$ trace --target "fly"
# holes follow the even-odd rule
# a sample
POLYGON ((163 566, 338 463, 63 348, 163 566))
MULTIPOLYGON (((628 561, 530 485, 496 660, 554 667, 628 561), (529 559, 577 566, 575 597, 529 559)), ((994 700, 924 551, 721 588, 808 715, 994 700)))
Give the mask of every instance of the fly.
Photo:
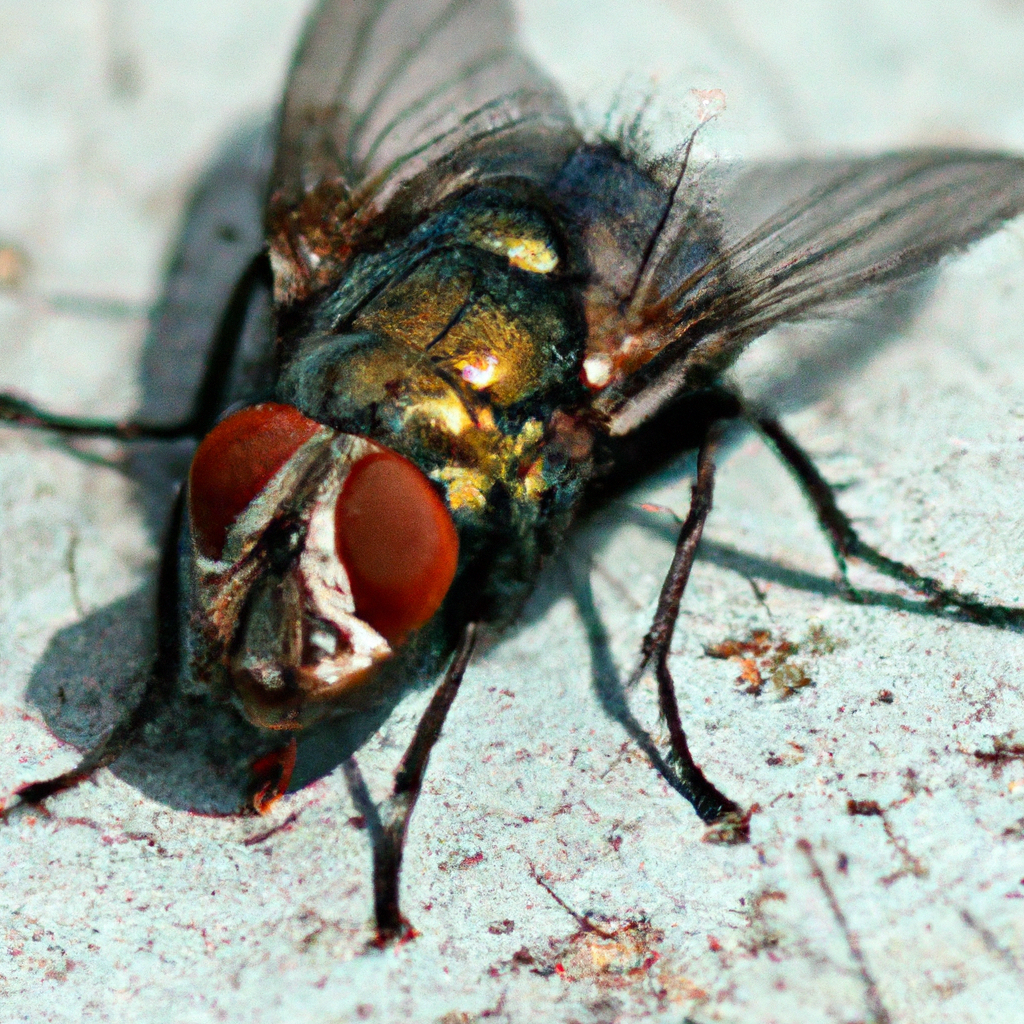
POLYGON ((694 134, 680 146, 671 167, 642 157, 627 139, 586 139, 559 93, 515 45, 513 19, 505 0, 324 0, 308 25, 286 92, 266 217, 266 246, 238 282, 216 337, 192 415, 181 425, 113 424, 56 417, 13 395, 0 398, 6 420, 77 435, 196 439, 198 446, 172 521, 160 571, 158 652, 145 696, 71 772, 20 788, 20 801, 36 804, 115 760, 174 684, 183 680, 233 704, 249 722, 289 738, 256 799, 261 807, 287 789, 296 732, 319 720, 374 705, 409 679, 444 673, 399 766, 374 845, 374 913, 382 941, 409 933, 397 899, 404 840, 431 754, 471 659, 479 629, 510 623, 574 518, 691 444, 699 450, 692 500, 633 679, 653 671, 671 748, 669 761, 649 750, 658 768, 724 839, 743 841, 749 815, 707 778, 690 754, 667 660, 676 619, 713 497, 716 447, 723 423, 743 419, 756 428, 802 486, 844 572, 855 558, 917 592, 933 607, 985 625, 1021 624, 1024 612, 984 603, 881 554, 860 540, 826 480, 775 417, 749 405, 725 374, 751 341, 780 323, 823 314, 920 273, 1024 210, 1024 159, 996 153, 927 150, 741 170, 723 179, 716 206, 691 168, 694 134), (239 401, 226 384, 249 303, 262 287, 273 292, 276 332, 266 374, 239 401), (767 200, 770 212, 751 224, 735 213, 751 193, 767 200))

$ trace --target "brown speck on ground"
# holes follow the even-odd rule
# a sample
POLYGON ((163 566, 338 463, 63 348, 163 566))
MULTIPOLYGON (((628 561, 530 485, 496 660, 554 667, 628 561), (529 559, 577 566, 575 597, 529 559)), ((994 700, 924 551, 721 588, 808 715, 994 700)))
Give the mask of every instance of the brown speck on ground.
POLYGON ((775 638, 770 630, 754 630, 745 639, 730 639, 705 647, 705 655, 716 659, 732 661, 739 666, 740 674, 735 682, 748 694, 760 697, 766 688, 780 698, 790 697, 805 687, 814 685, 805 660, 797 660, 796 655, 803 653, 812 657, 831 653, 843 646, 842 642, 830 637, 820 626, 813 626, 804 642, 796 643, 783 637, 775 638))
POLYGON ((1003 772, 1010 764, 1017 763, 1024 764, 1024 743, 1012 743, 1015 733, 1011 731, 1001 736, 995 736, 991 738, 992 750, 975 749, 973 756, 977 763, 991 768, 994 777, 999 778, 1003 772))
POLYGON ((17 289, 23 284, 28 270, 28 259, 23 250, 14 245, 0 241, 0 289, 17 289))

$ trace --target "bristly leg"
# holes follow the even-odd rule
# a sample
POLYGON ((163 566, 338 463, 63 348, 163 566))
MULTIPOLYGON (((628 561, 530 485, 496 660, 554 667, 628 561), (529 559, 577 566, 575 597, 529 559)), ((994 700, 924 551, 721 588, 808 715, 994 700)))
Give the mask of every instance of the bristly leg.
MULTIPOLYGON (((252 259, 235 286, 214 337, 205 371, 190 417, 183 423, 166 425, 122 422, 70 417, 49 413, 13 395, 0 395, 0 421, 54 432, 65 436, 104 437, 127 441, 140 439, 163 440, 202 436, 214 423, 222 402, 230 365, 238 347, 252 300, 259 289, 273 286, 268 254, 264 249, 252 259)), ((178 671, 178 540, 182 522, 184 499, 183 490, 175 500, 161 554, 157 602, 158 651, 145 686, 136 704, 123 715, 73 769, 58 776, 21 786, 15 794, 21 804, 39 804, 49 797, 80 784, 99 769, 114 762, 153 715, 160 700, 166 698, 178 671)), ((0 804, 0 821, 10 812, 12 806, 0 804)), ((281 790, 288 785, 283 765, 281 790)))
POLYGON ((0 394, 0 422, 29 428, 46 430, 66 437, 105 438, 124 441, 141 440, 172 440, 191 435, 191 431, 183 424, 162 425, 66 416, 49 412, 13 394, 0 394))
POLYGON ((808 455, 775 418, 748 410, 746 414, 778 456, 794 475, 812 506, 822 528, 828 537, 845 584, 848 598, 856 602, 860 597, 847 578, 846 562, 850 559, 858 559, 881 573, 922 595, 937 612, 952 608, 959 612, 962 617, 978 624, 1004 627, 1024 625, 1024 609, 986 603, 975 595, 965 594, 931 577, 923 576, 910 566, 889 558, 862 540, 836 502, 833 489, 820 473, 808 455))
POLYGON ((286 793, 294 771, 297 757, 297 741, 293 734, 283 746, 256 759, 251 766, 251 772, 255 780, 256 787, 250 802, 253 811, 259 814, 266 814, 286 793))
MULTIPOLYGON (((706 520, 711 510, 715 472, 714 455, 718 441, 718 431, 712 428, 699 449, 697 478, 692 491, 690 510, 681 528, 672 564, 663 584, 653 622, 643 641, 641 660, 630 680, 630 686, 635 685, 653 662, 657 679, 660 709, 669 730, 673 756, 678 775, 697 814, 705 823, 713 824, 730 817, 742 824, 741 809, 713 785, 694 761, 689 749, 676 698, 674 681, 668 667, 668 657, 684 591, 687 584, 706 520)), ((744 835, 737 834, 736 839, 744 839, 744 835)))
POLYGON ((252 301, 259 290, 273 287, 268 254, 262 250, 251 261, 235 285, 214 336, 207 362, 191 413, 187 419, 179 423, 159 424, 130 421, 118 421, 66 416, 49 412, 12 394, 0 394, 0 422, 31 428, 48 430, 66 437, 105 438, 124 441, 143 440, 175 440, 188 437, 201 438, 213 425, 222 410, 232 362, 235 357, 252 301))
POLYGON ((431 752, 441 732, 447 715, 457 694, 476 642, 477 628, 475 623, 469 623, 464 629, 457 649, 443 681, 435 692, 418 725, 397 772, 391 796, 380 809, 381 829, 374 844, 374 905, 377 930, 377 944, 382 945, 395 940, 410 937, 415 933, 401 913, 399 903, 399 884, 404 844, 409 824, 421 787, 431 752))
POLYGON ((202 381, 196 393, 192 412, 187 422, 190 435, 200 438, 209 432, 223 411, 228 397, 227 391, 231 380, 231 370, 240 346, 253 301, 259 291, 273 292, 273 276, 268 250, 262 249, 251 260, 235 284, 220 320, 209 351, 202 381))
MULTIPOLYGON (((154 714, 160 703, 170 693, 178 668, 178 581, 177 548, 183 513, 184 495, 181 491, 174 504, 161 553, 157 600, 158 650, 144 688, 137 700, 91 749, 85 753, 74 768, 53 778, 20 786, 13 794, 21 804, 38 805, 47 798, 74 787, 90 778, 97 770, 116 761, 154 714)), ((9 804, 0 804, 0 820, 5 819, 13 807, 9 804)))

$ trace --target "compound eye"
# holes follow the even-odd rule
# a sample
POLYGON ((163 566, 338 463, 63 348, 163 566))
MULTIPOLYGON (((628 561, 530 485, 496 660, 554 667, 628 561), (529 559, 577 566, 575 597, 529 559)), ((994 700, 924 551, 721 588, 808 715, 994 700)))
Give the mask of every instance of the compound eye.
POLYGON ((351 468, 336 505, 336 550, 349 578, 357 615, 393 644, 429 620, 443 602, 455 574, 458 557, 458 537, 448 509, 423 473, 408 460, 388 450, 366 455, 351 468))
POLYGON ((199 551, 208 558, 215 559, 221 556, 228 531, 233 523, 299 448, 321 428, 320 424, 308 418, 293 407, 275 403, 264 403, 237 412, 218 423, 200 444, 193 459, 189 475, 189 510, 193 534, 199 551))

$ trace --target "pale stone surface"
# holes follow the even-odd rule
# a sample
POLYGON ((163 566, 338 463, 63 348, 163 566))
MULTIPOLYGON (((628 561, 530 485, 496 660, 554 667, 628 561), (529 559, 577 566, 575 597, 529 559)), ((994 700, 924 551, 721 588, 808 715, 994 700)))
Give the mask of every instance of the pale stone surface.
MULTIPOLYGON (((0 832, 0 1019, 16 1021, 573 1021, 856 1022, 1020 1021, 1024 965, 1024 755, 1013 753, 1024 682, 1022 637, 881 605, 852 606, 837 598, 827 547, 789 478, 756 441, 739 436, 722 463, 716 506, 685 603, 673 666, 696 757, 737 802, 757 805, 750 846, 716 846, 602 703, 631 668, 671 551, 672 517, 638 510, 641 500, 685 510, 687 479, 657 481, 582 528, 546 575, 522 625, 473 664, 433 760, 408 847, 402 899, 422 935, 402 948, 368 953, 370 849, 340 768, 357 730, 304 747, 299 773, 311 781, 261 821, 221 815, 237 804, 251 737, 228 716, 191 708, 91 785, 52 801, 51 816, 17 814, 0 832), (706 646, 769 629, 781 682, 814 681, 786 698, 770 679, 760 697, 736 684, 741 665, 704 656, 706 646), (609 936, 584 931, 536 879, 609 936), (588 577, 607 658, 586 611, 588 577), (877 802, 879 814, 850 815, 847 801, 877 802), (289 827, 260 843, 244 841, 292 818, 289 827)), ((192 274, 167 272, 189 195, 205 174, 213 212, 219 192, 207 173, 277 92, 305 2, 0 1, 0 240, 28 261, 21 283, 0 293, 0 381, 68 411, 104 414, 181 409, 147 352, 146 310, 158 301, 178 346, 207 324, 217 293, 174 292, 180 280, 228 279, 240 256, 198 213, 192 274)), ((744 361, 753 387, 777 401, 868 539, 924 570, 999 602, 1023 604, 1024 522, 1018 501, 1024 416, 1024 238, 1019 221, 944 268, 915 300, 867 321, 779 332, 744 361)), ((721 87, 729 104, 706 144, 729 157, 951 143, 1024 150, 1021 8, 1012 2, 788 4, 531 0, 523 5, 526 38, 575 98, 600 111, 632 72, 639 92, 652 74, 662 98, 721 87)), ((0 791, 63 767, 116 716, 117 702, 146 663, 149 597, 158 531, 184 451, 145 448, 117 472, 118 448, 94 445, 90 462, 54 441, 6 430, 0 436, 0 791)), ((356 758, 373 794, 382 796, 426 693, 411 694, 381 726, 364 722, 356 758)), ((635 716, 665 748, 650 684, 629 695, 635 716)))

